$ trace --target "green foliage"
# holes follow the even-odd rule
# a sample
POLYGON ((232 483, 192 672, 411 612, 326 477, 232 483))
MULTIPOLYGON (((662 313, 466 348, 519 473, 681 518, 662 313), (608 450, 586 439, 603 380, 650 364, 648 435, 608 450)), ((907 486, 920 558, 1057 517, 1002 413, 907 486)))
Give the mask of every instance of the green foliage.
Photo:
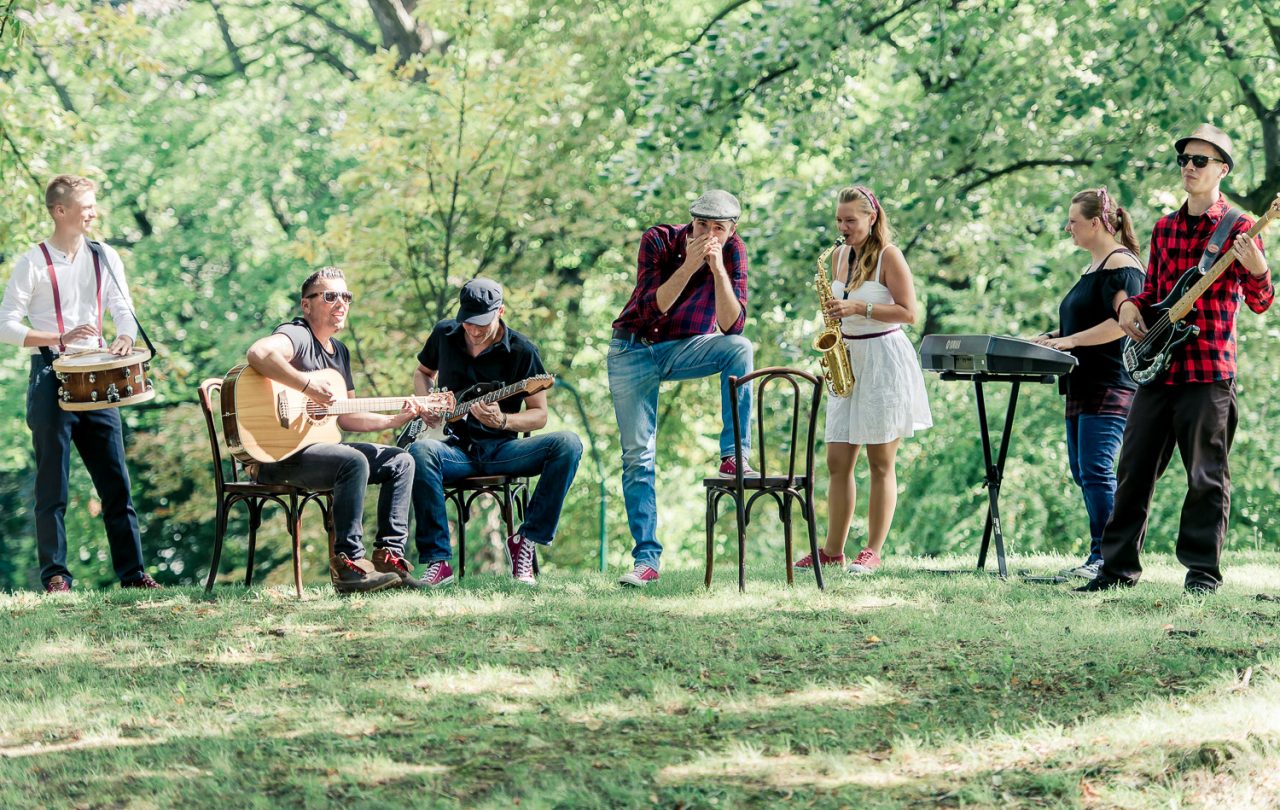
MULTIPOLYGON (((417 347, 466 279, 484 273, 507 285, 510 324, 538 340, 549 368, 580 392, 604 471, 585 464, 570 496, 552 565, 586 567, 596 560, 600 477, 607 491, 610 562, 622 562, 630 545, 620 494, 620 465, 604 363, 609 324, 631 292, 638 235, 656 221, 678 221, 705 185, 739 191, 751 268, 750 334, 760 363, 814 367, 812 260, 831 239, 834 190, 866 181, 883 199, 914 271, 924 315, 911 337, 933 332, 1031 333, 1047 328, 1081 261, 1059 232, 1071 192, 1106 183, 1145 230, 1178 200, 1171 141, 1206 116, 1234 134, 1240 158, 1227 190, 1252 211, 1280 190, 1280 100, 1264 78, 1277 70, 1276 12, 1249 0, 1191 6, 1171 0, 1071 0, 1061 3, 808 0, 622 3, 475 0, 272 4, 254 0, 112 4, 81 2, 5 9, 0 44, 0 251, 7 260, 46 232, 42 184, 62 170, 99 179, 102 234, 123 251, 142 318, 160 347, 157 401, 127 413, 135 491, 147 554, 161 580, 191 582, 204 575, 214 508, 195 384, 238 363, 247 345, 293 313, 298 281, 318 264, 341 264, 359 296, 348 333, 362 393, 407 393, 417 347), (412 13, 392 19, 380 12, 394 5, 412 13)), ((970 390, 929 381, 936 427, 903 446, 894 547, 932 553, 975 547, 985 503, 970 390)), ((1059 401, 1047 388, 1025 393, 1005 483, 1005 523, 1016 551, 1082 549, 1086 519, 1066 469, 1059 401)), ((1246 313, 1240 318, 1242 422, 1237 446, 1232 544, 1274 546, 1278 440, 1273 437, 1276 344, 1265 320, 1246 313)), ((676 566, 698 560, 702 539, 699 481, 713 463, 719 416, 714 380, 664 390, 659 452, 662 541, 676 566)), ((26 357, 0 358, 0 587, 32 584, 31 465, 22 399, 26 357)), ((75 473, 68 522, 82 579, 111 581, 88 480, 75 473)), ((1172 474, 1157 493, 1149 547, 1170 549, 1182 492, 1172 474)), ((566 391, 552 395, 553 426, 586 431, 566 391)), ((279 519, 267 520, 264 570, 283 559, 279 519)))

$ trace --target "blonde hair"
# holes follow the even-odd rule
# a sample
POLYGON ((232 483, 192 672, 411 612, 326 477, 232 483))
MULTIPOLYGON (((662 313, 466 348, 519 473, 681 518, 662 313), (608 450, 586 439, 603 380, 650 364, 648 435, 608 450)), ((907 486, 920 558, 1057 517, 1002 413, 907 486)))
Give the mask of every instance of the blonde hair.
POLYGON ((846 289, 853 289, 864 283, 873 276, 883 250, 893 243, 893 232, 883 208, 869 188, 860 185, 842 188, 838 194, 838 203, 854 203, 862 213, 877 215, 870 228, 868 238, 858 256, 857 266, 852 268, 846 285, 846 289))
POLYGON ((46 207, 51 212, 56 205, 68 205, 74 197, 81 193, 88 191, 96 191, 96 183, 88 178, 74 175, 59 175, 51 180, 46 189, 45 195, 46 207))

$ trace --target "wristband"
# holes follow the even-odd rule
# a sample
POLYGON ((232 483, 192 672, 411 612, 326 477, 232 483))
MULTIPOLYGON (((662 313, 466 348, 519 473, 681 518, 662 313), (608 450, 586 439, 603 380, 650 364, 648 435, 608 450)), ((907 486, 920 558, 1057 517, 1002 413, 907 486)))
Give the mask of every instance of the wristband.
POLYGON ((509 419, 509 415, 505 412, 503 412, 503 419, 499 429, 506 431, 509 419))

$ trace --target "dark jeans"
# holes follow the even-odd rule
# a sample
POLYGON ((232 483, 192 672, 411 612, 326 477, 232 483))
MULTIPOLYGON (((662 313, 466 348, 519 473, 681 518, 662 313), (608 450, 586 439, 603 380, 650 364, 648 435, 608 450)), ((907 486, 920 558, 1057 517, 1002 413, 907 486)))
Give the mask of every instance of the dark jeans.
POLYGON ((540 476, 531 498, 525 520, 518 530, 525 538, 542 545, 549 545, 555 536, 563 503, 577 470, 583 448, 578 436, 571 432, 563 431, 527 438, 520 438, 497 444, 473 446, 464 452, 455 445, 422 437, 408 448, 415 462, 413 497, 416 526, 415 537, 419 562, 428 564, 452 558, 443 486, 445 482, 478 475, 540 476))
POLYGON ((1101 541, 1104 530, 1112 512, 1116 487, 1115 464, 1126 422, 1125 416, 1090 414, 1080 414, 1066 418, 1066 434, 1070 469, 1074 481, 1081 489, 1089 522, 1091 540, 1089 563, 1101 558, 1101 541))
POLYGON ((118 409, 73 412, 61 410, 57 404, 58 382, 51 367, 40 354, 32 357, 27 399, 27 423, 32 432, 36 464, 35 509, 37 548, 41 582, 45 585, 55 574, 73 580, 66 566, 65 513, 69 495, 68 486, 70 447, 74 443, 100 499, 115 573, 122 583, 140 580, 144 572, 138 520, 131 499, 129 474, 126 466, 120 415, 118 409))
POLYGON ((376 547, 386 548, 403 557, 408 534, 408 518, 414 469, 412 457, 399 448, 367 443, 315 444, 282 461, 262 465, 258 477, 262 483, 286 484, 312 489, 333 489, 334 555, 343 554, 354 560, 364 557, 363 534, 363 509, 366 487, 371 483, 380 485, 378 507, 376 547))
POLYGON ((1187 487, 1176 545, 1177 558, 1188 569, 1185 584, 1214 588, 1221 584, 1220 557, 1226 536, 1230 506, 1230 477, 1228 457, 1238 419, 1234 380, 1209 383, 1147 386, 1137 390, 1125 431, 1118 472, 1118 484, 1112 517, 1104 533, 1102 547, 1105 576, 1136 583, 1142 572, 1139 556, 1146 534, 1150 502, 1156 483, 1169 463, 1176 446, 1186 470, 1187 487))

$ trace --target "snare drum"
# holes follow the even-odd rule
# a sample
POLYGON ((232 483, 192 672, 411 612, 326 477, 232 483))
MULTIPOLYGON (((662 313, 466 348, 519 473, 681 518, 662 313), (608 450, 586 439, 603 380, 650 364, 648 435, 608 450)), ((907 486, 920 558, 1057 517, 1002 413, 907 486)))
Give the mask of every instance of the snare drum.
POLYGON ((64 355, 54 360, 52 366, 60 386, 57 393, 59 407, 68 411, 81 411, 105 409, 146 402, 156 395, 147 375, 151 353, 145 349, 135 349, 127 355, 119 356, 103 350, 90 350, 64 355))

